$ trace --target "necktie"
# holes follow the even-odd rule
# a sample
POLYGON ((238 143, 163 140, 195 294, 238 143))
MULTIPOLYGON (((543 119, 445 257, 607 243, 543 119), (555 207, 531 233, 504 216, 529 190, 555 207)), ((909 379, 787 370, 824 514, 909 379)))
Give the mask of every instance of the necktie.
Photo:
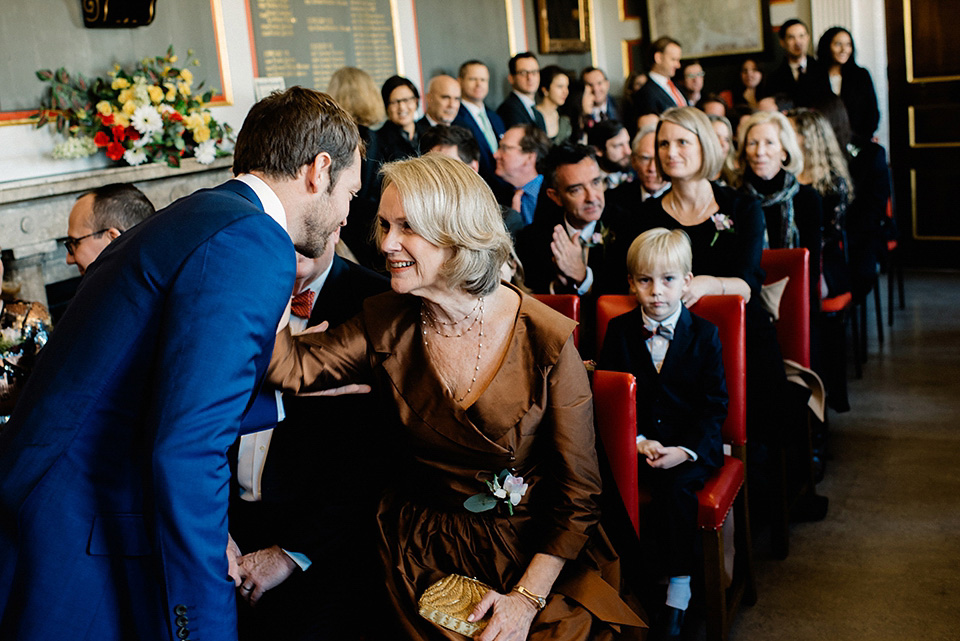
POLYGON ((294 296, 291 305, 291 313, 300 318, 307 319, 310 317, 315 297, 315 294, 312 290, 308 289, 294 296))
POLYGON ((668 84, 673 98, 677 105, 681 107, 687 106, 686 100, 682 94, 676 86, 672 81, 668 79, 668 84))
POLYGON ((483 109, 479 113, 479 121, 480 127, 489 146, 492 151, 496 151, 498 147, 498 141, 491 125, 483 109))

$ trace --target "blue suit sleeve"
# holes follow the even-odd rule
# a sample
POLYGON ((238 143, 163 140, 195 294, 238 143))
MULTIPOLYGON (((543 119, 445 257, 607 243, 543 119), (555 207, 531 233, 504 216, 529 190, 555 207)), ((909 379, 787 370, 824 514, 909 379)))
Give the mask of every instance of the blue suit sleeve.
POLYGON ((144 410, 148 432, 153 438, 150 482, 153 487, 156 543, 167 592, 167 618, 173 639, 177 616, 186 610, 191 635, 209 641, 236 640, 235 589, 226 572, 227 512, 230 473, 226 453, 238 434, 241 418, 262 375, 274 341, 276 328, 293 286, 295 259, 291 243, 283 230, 266 216, 251 216, 235 222, 213 236, 188 256, 167 294, 158 342, 153 394, 144 410))

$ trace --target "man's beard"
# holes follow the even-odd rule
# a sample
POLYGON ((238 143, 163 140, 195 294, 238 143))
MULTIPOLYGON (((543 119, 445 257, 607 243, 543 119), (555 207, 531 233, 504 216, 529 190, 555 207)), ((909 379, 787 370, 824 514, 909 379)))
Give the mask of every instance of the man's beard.
POLYGON ((330 229, 327 223, 331 213, 328 206, 321 206, 302 217, 302 226, 298 238, 294 239, 294 246, 297 252, 311 259, 319 257, 324 251, 331 235, 336 228, 330 229))

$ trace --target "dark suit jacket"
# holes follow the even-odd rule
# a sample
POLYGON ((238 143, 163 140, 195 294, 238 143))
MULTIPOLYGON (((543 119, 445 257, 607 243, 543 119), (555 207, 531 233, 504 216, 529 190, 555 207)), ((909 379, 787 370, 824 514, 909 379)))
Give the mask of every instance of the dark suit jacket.
POLYGON ((666 110, 677 105, 672 96, 655 82, 651 80, 646 83, 636 92, 634 100, 637 108, 636 116, 639 116, 651 113, 660 114, 666 110))
POLYGON ((657 440, 666 446, 682 446, 696 453, 700 464, 715 468, 721 467, 723 461, 721 428, 726 417, 728 397, 725 383, 721 344, 716 326, 683 309, 677 322, 674 335, 659 373, 653 364, 641 332, 643 325, 641 309, 637 308, 610 321, 597 365, 599 369, 628 372, 637 377, 637 430, 647 438, 657 440))
POLYGON ((807 67, 804 74, 800 75, 799 79, 795 80, 787 59, 783 59, 781 65, 771 72, 765 82, 767 86, 766 94, 771 95, 782 93, 789 95, 797 106, 810 106, 817 97, 819 89, 816 88, 814 78, 819 72, 821 66, 813 56, 807 56, 807 67))
MULTIPOLYGON (((616 120, 620 121, 620 113, 616 102, 612 96, 608 95, 606 103, 606 119, 616 120)), ((585 117, 588 127, 593 126, 595 123, 594 119, 591 114, 585 117)))
MULTIPOLYGON (((848 63, 842 67, 842 77, 840 97, 846 108, 853 134, 863 140, 870 140, 877 129, 880 117, 874 85, 869 71, 862 67, 848 63)), ((814 76, 812 80, 814 90, 817 96, 832 94, 829 80, 827 66, 823 65, 814 76)))
MULTIPOLYGON (((493 155, 497 149, 491 149, 479 125, 465 106, 461 104, 458 114, 452 124, 466 128, 472 133, 480 148, 480 174, 490 185, 506 184, 495 175, 495 168, 496 164, 493 155)), ((506 129, 499 115, 491 109, 484 107, 486 116, 490 123, 498 140, 502 137, 506 129)))
POLYGON ((532 118, 529 111, 515 92, 511 91, 510 93, 497 109, 497 113, 503 121, 506 129, 518 125, 533 124, 545 132, 546 128, 545 122, 538 110, 534 109, 532 118))
MULTIPOLYGON (((293 640, 350 638, 362 616, 355 594, 370 587, 368 583, 377 572, 374 518, 377 502, 385 439, 379 434, 385 425, 377 404, 370 395, 349 395, 334 397, 298 397, 290 394, 284 397, 285 420, 274 431, 261 476, 261 501, 250 502, 240 499, 237 484, 231 494, 230 530, 243 553, 278 545, 284 550, 304 554, 313 562, 306 572, 298 571, 262 597, 255 608, 240 608, 240 639, 284 638, 293 640), (344 479, 350 479, 349 492, 330 491, 344 479), (361 452, 363 474, 357 474, 357 452, 361 452)), ((356 315, 367 297, 390 289, 388 279, 336 255, 329 274, 318 294, 307 326, 314 326, 325 320, 333 327, 356 315)), ((230 460, 235 463, 237 447, 235 443, 230 460)), ((271 398, 276 419, 275 397, 271 387, 271 398)))
POLYGON ((182 198, 110 244, 88 270, 75 297, 40 356, 10 422, 0 434, 0 610, 0 639, 85 639, 92 630, 103 639, 169 640, 185 634, 210 641, 236 640, 235 587, 227 578, 226 542, 229 471, 226 454, 272 353, 276 328, 293 286, 295 259, 291 238, 264 211, 254 192, 242 182, 234 181, 182 198))

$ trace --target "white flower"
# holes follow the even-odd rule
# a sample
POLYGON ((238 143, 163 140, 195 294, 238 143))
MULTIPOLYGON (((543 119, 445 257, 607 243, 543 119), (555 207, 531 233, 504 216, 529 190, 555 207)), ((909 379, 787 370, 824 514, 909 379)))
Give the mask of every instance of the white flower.
MULTIPOLYGON (((505 494, 509 494, 509 499, 512 505, 517 506, 528 488, 528 484, 524 483, 522 477, 518 477, 508 474, 504 480, 503 485, 503 490, 505 494)), ((498 499, 503 497, 498 495, 498 499)))
POLYGON ((138 147, 134 147, 125 151, 123 157, 124 159, 129 165, 134 166, 141 164, 147 161, 147 156, 144 150, 138 147))
POLYGON ((143 136, 147 136, 157 131, 162 130, 163 124, 161 116, 157 109, 151 105, 145 105, 137 108, 132 115, 131 122, 132 126, 143 136))
POLYGON ((723 213, 717 213, 710 216, 710 218, 714 223, 716 230, 721 231, 729 230, 733 224, 732 220, 723 213))
POLYGON ((194 153, 196 160, 202 164, 210 164, 215 160, 217 151, 216 141, 210 139, 198 145, 194 153))

